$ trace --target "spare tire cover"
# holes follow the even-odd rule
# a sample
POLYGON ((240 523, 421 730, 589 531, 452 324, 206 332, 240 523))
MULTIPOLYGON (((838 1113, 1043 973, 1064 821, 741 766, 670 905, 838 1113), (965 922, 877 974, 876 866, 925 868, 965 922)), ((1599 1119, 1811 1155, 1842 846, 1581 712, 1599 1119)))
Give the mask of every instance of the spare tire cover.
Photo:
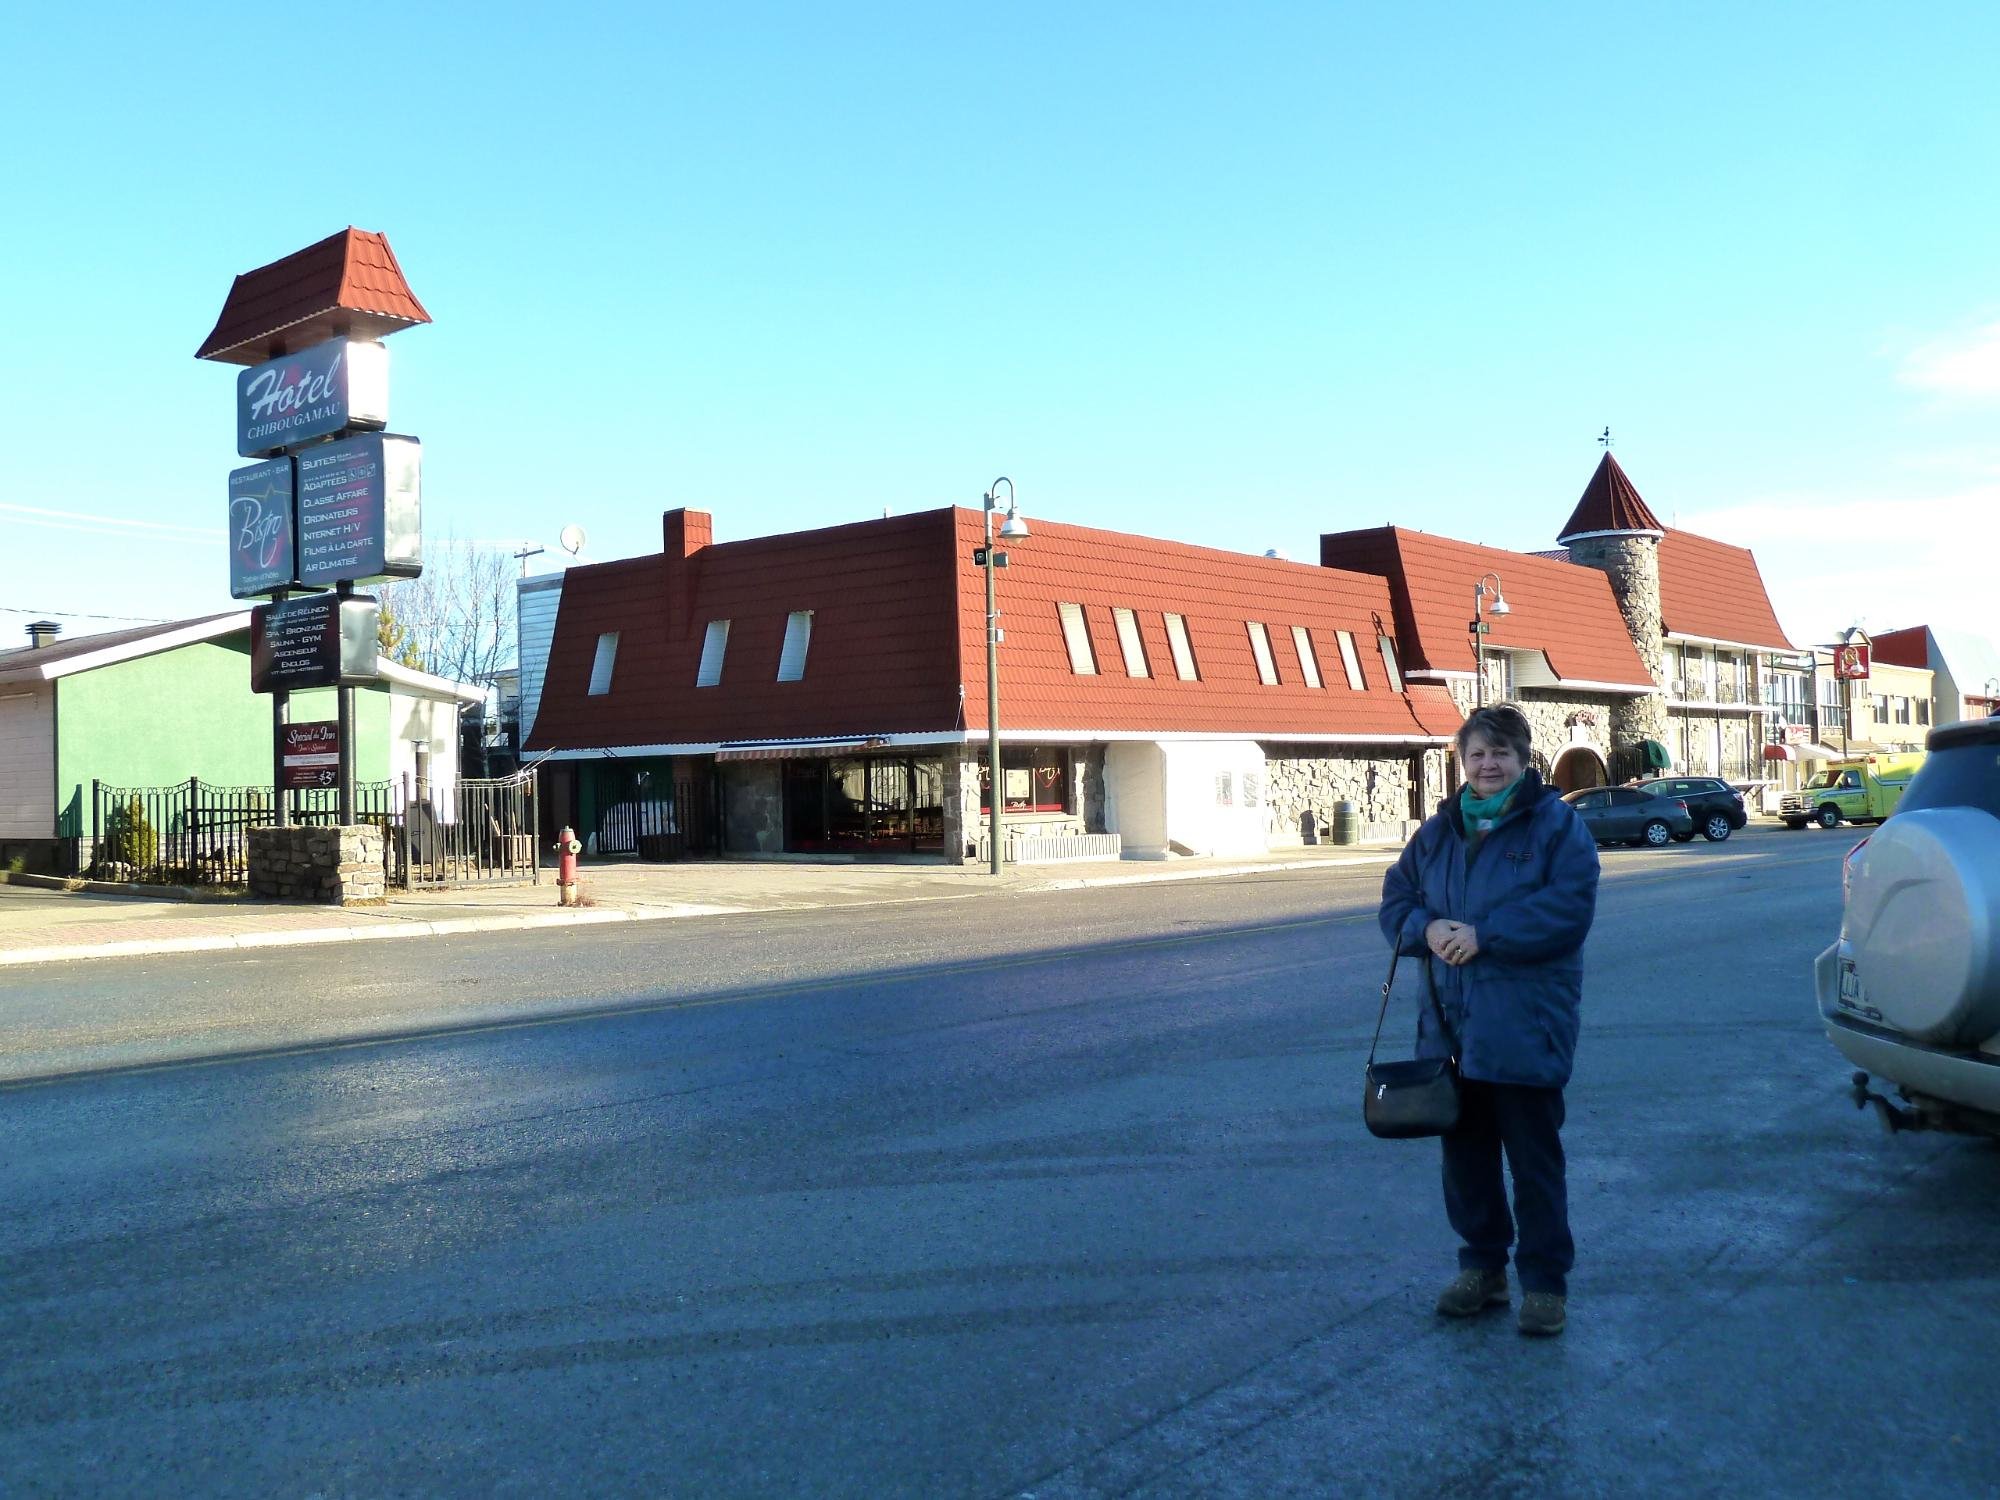
POLYGON ((2000 820, 1978 809, 1952 807, 1912 811, 1892 817, 1866 841, 1852 869, 1844 923, 1865 1001, 1896 1029, 1937 1045, 1974 1045, 2000 1031, 2000 893, 2000 820))

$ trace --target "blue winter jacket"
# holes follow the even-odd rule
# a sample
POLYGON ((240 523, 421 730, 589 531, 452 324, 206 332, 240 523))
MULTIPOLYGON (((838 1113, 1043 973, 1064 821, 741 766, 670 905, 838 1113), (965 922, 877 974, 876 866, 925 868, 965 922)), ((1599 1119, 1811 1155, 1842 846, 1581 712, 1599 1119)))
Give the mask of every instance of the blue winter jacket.
MULTIPOLYGON (((1423 825, 1385 877, 1379 924, 1401 954, 1429 955, 1423 934, 1432 919, 1447 918, 1474 926, 1480 951, 1469 964, 1454 966, 1430 957, 1443 1008, 1458 1035, 1458 1065, 1464 1078, 1497 1083, 1561 1088, 1571 1074, 1580 1018, 1582 948, 1594 915, 1600 868, 1594 839, 1573 809, 1531 769, 1525 772, 1508 810, 1469 859, 1459 798, 1454 794, 1423 825)), ((1443 1056, 1450 1050, 1427 1002, 1420 1011, 1418 1056, 1443 1056)), ((1407 993, 1421 997, 1420 983, 1407 993)))

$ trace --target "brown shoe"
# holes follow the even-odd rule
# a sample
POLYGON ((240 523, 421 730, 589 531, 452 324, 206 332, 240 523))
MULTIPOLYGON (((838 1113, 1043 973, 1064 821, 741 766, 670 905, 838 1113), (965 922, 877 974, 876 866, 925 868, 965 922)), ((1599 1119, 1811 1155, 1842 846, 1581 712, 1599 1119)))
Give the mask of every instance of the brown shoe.
POLYGON ((1566 1322, 1565 1297, 1560 1294, 1541 1292, 1524 1293, 1518 1320, 1519 1331, 1524 1335, 1537 1336, 1554 1336, 1563 1333, 1566 1322))
POLYGON ((1443 1316, 1458 1318, 1470 1317, 1492 1306, 1508 1304, 1510 1298, 1507 1276, 1504 1270, 1464 1270, 1442 1290, 1436 1302, 1436 1312, 1443 1316))

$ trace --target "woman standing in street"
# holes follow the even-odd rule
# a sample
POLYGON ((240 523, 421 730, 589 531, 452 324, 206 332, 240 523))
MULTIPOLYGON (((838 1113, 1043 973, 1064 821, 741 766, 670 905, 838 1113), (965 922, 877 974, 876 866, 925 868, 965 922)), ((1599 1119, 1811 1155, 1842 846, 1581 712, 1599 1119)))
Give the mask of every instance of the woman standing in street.
MULTIPOLYGON (((1583 945, 1593 919, 1600 870, 1594 840, 1572 808, 1531 768, 1531 729, 1518 708, 1503 703, 1475 710, 1456 734, 1457 752, 1466 785, 1425 822, 1385 877, 1379 924, 1400 953, 1426 956, 1454 1037, 1461 1081, 1461 1123, 1442 1139, 1444 1201, 1449 1222, 1462 1241, 1459 1274, 1437 1298, 1438 1313, 1462 1318, 1510 1301, 1506 1268, 1511 1250, 1523 1293, 1518 1325, 1524 1334, 1559 1335, 1565 1326, 1566 1279, 1573 1263, 1560 1128, 1579 1025, 1583 945), (1514 1178, 1512 1213, 1502 1169, 1502 1152, 1514 1178)), ((1429 1058, 1455 1051, 1426 1005, 1419 1023, 1418 1054, 1429 1058)))

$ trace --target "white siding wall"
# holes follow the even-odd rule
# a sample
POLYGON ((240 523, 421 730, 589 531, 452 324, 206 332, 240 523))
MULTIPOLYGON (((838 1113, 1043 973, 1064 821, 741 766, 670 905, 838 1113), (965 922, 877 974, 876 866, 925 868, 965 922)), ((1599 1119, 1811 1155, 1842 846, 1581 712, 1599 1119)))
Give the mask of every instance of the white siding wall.
POLYGON ((560 601, 562 574, 521 580, 517 585, 517 634, 519 658, 519 732, 523 742, 531 732, 538 707, 560 601))
POLYGON ((429 778, 436 805, 441 809, 450 806, 450 793, 458 777, 458 703, 416 696, 398 688, 391 691, 389 719, 389 763, 391 777, 414 792, 417 743, 428 745, 429 778))
POLYGON ((46 839, 54 837, 54 687, 50 683, 0 685, 0 839, 46 839))

